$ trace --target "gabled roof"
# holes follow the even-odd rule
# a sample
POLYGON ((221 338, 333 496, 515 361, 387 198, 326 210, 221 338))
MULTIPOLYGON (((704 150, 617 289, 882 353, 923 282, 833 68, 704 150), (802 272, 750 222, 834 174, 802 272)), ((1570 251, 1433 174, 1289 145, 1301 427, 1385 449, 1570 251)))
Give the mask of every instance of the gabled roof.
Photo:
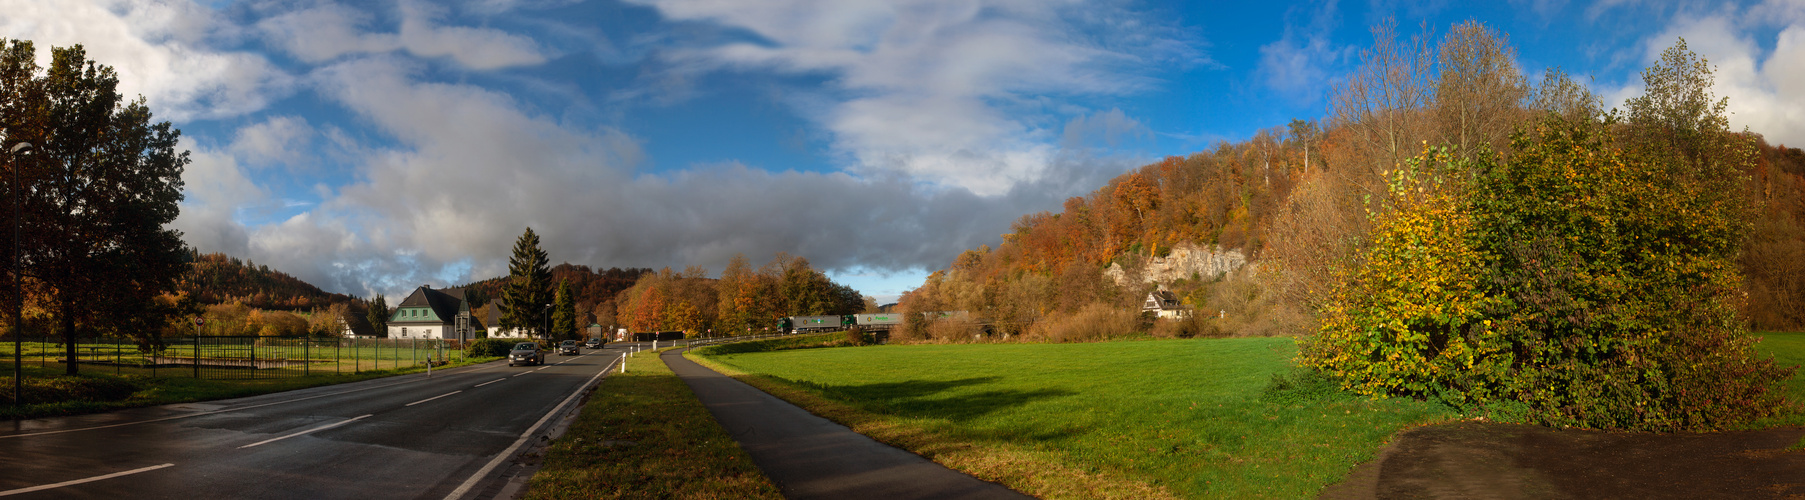
POLYGON ((396 307, 398 312, 401 308, 418 307, 425 307, 430 308, 440 321, 454 321, 461 309, 465 307, 464 293, 462 289, 439 290, 425 286, 418 288, 400 303, 396 307))
POLYGON ((1144 303, 1143 308, 1144 311, 1172 310, 1184 308, 1182 303, 1174 293, 1166 290, 1157 290, 1150 293, 1144 303))

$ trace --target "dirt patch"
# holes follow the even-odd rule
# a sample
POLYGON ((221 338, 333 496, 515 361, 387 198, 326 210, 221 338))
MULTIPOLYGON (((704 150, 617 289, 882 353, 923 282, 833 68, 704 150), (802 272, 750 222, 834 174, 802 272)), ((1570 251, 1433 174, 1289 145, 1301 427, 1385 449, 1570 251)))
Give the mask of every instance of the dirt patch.
POLYGON ((1551 429, 1537 426, 1475 422, 1460 422, 1413 429, 1398 436, 1375 460, 1357 467, 1344 482, 1326 488, 1322 499, 1415 498, 1557 499, 1562 498, 1770 498, 1805 499, 1805 451, 1787 450, 1805 437, 1805 427, 1786 427, 1766 430, 1695 434, 1653 434, 1551 429))

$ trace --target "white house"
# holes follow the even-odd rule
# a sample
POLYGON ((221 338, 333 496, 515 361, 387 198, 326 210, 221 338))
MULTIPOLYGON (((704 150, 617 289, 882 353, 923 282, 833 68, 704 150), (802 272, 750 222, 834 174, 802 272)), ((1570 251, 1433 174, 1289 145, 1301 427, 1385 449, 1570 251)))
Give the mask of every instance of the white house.
POLYGON ((516 328, 504 328, 500 325, 503 314, 498 304, 499 301, 493 301, 484 306, 484 317, 489 318, 489 324, 486 328, 486 334, 488 338, 528 338, 528 332, 526 329, 516 328))
POLYGON ((476 334, 482 330, 482 324, 470 315, 470 307, 466 300, 462 289, 436 290, 427 285, 422 285, 399 304, 389 320, 387 328, 388 339, 471 339, 480 337, 476 334), (462 336, 458 333, 461 325, 465 328, 462 336))
POLYGON ((1143 305, 1142 312, 1154 312, 1156 317, 1164 319, 1175 319, 1187 317, 1191 314, 1190 308, 1182 303, 1175 294, 1166 290, 1157 290, 1149 293, 1143 305))

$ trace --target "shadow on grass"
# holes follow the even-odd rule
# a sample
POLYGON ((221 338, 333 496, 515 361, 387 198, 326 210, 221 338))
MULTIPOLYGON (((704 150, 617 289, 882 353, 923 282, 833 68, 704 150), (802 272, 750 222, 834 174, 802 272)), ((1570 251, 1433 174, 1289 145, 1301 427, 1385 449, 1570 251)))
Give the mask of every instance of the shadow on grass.
POLYGON ((870 411, 900 416, 951 420, 957 422, 970 420, 1001 410, 1019 407, 1035 401, 1076 395, 1076 392, 1062 389, 1040 389, 1030 390, 1004 389, 974 392, 956 390, 999 382, 1002 377, 990 376, 948 380, 924 380, 846 385, 833 385, 783 379, 788 384, 813 388, 832 398, 861 406, 870 411), (947 392, 958 392, 954 395, 944 396, 947 392))

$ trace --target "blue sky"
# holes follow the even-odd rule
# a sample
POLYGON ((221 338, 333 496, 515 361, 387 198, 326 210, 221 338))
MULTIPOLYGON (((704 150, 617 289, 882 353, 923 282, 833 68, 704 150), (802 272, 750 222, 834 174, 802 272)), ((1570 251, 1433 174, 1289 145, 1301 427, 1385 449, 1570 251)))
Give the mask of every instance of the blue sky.
POLYGON ((1354 68, 1375 24, 1394 18, 1406 35, 1474 18, 1508 34, 1522 70, 1533 78, 1554 65, 1583 78, 1612 105, 1639 91, 1637 72, 1681 35, 1719 67, 1718 94, 1731 97, 1732 123, 1766 134, 1772 142, 1805 143, 1805 1, 1750 2, 1530 1, 1484 2, 1268 2, 717 0, 242 1, 0 0, 0 36, 58 46, 82 43, 92 58, 119 69, 126 93, 144 95, 160 118, 175 122, 193 156, 179 228, 191 245, 264 263, 339 293, 399 295, 424 282, 442 286, 503 274, 511 243, 528 225, 540 233, 553 261, 604 267, 704 266, 717 273, 736 252, 762 264, 778 251, 801 256, 867 294, 890 300, 965 249, 996 243, 1016 218, 1093 190, 1114 175, 1162 156, 1188 154, 1300 118, 1323 118, 1334 86, 1354 68))

